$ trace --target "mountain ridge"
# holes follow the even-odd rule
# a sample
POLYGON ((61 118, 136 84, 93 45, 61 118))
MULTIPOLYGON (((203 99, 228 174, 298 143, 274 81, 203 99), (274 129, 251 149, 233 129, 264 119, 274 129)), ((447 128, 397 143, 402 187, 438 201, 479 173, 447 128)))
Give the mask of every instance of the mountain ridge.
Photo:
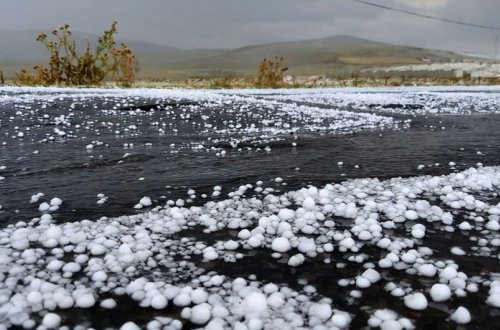
MULTIPOLYGON (((118 39, 117 42, 124 42, 138 55, 141 71, 137 77, 147 79, 162 79, 196 77, 229 76, 243 76, 253 74, 263 58, 283 57, 286 65, 290 67, 289 73, 295 75, 333 74, 343 72, 350 72, 372 66, 383 66, 469 60, 473 57, 447 51, 397 45, 346 35, 336 35, 328 37, 252 45, 228 49, 195 49, 187 50, 138 40, 118 39)), ((29 68, 38 63, 46 62, 47 52, 43 46, 35 41, 37 33, 33 31, 18 31, 0 30, 0 45, 10 45, 0 47, 0 68, 7 77, 11 77, 22 68, 29 68)), ((78 45, 84 45, 88 39, 94 47, 98 36, 74 31, 73 36, 78 45)))

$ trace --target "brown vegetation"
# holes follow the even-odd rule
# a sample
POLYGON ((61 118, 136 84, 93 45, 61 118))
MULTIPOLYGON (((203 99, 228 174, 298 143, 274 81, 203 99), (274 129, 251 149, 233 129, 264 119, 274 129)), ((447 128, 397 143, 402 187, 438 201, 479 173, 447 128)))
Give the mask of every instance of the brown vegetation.
POLYGON ((283 67, 283 57, 275 57, 275 60, 270 60, 264 59, 260 62, 257 77, 255 78, 254 85, 257 87, 261 87, 273 88, 282 87, 284 84, 284 74, 288 69, 287 67, 283 67))
POLYGON ((221 89, 225 89, 234 87, 235 83, 234 79, 230 77, 224 76, 226 77, 221 77, 213 79, 210 82, 210 88, 221 89))
POLYGON ((101 85, 106 81, 112 80, 123 86, 131 86, 135 79, 135 75, 138 68, 137 60, 132 50, 122 43, 117 49, 115 39, 117 21, 113 22, 110 29, 106 30, 98 40, 97 47, 93 53, 90 48, 90 43, 88 42, 82 54, 78 53, 75 41, 71 37, 71 32, 67 23, 58 30, 53 30, 51 33, 55 40, 50 40, 46 33, 42 33, 35 39, 44 45, 50 53, 49 62, 46 67, 38 65, 33 68, 34 72, 23 70, 16 74, 16 80, 19 84, 28 85, 101 85))

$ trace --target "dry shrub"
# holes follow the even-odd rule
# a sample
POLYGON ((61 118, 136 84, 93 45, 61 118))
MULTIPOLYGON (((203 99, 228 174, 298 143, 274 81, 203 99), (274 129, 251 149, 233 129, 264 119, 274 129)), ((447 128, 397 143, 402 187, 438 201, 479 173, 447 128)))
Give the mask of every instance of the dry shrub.
POLYGON ((221 77, 213 79, 210 81, 209 86, 210 88, 221 89, 228 89, 234 87, 234 86, 236 82, 233 78, 229 77, 225 76, 227 77, 221 77))
POLYGON ((264 59, 260 62, 257 77, 255 78, 254 85, 258 87, 276 88, 284 85, 284 74, 288 69, 287 67, 283 67, 283 57, 275 57, 275 59, 273 60, 264 59))
POLYGON ((132 50, 125 43, 116 48, 115 36, 117 32, 117 22, 113 22, 111 26, 98 40, 96 50, 92 52, 88 41, 82 55, 78 53, 75 41, 71 37, 71 32, 67 24, 51 32, 53 41, 43 32, 35 39, 46 47, 50 55, 47 66, 36 65, 31 72, 23 70, 15 75, 18 83, 25 85, 102 85, 105 81, 112 80, 125 87, 131 86, 135 79, 135 75, 138 69, 137 59, 132 50))

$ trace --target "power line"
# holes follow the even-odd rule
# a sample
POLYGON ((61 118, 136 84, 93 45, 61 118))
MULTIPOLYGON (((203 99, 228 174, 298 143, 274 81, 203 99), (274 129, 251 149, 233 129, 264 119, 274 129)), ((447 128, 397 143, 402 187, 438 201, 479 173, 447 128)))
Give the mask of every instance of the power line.
POLYGON ((477 28, 493 30, 500 31, 500 27, 491 26, 487 25, 471 23, 457 20, 428 15, 420 13, 396 8, 378 4, 367 1, 361 0, 351 0, 353 1, 362 4, 378 8, 392 11, 402 13, 409 15, 415 16, 432 20, 440 21, 449 23, 454 24, 468 26, 477 28))

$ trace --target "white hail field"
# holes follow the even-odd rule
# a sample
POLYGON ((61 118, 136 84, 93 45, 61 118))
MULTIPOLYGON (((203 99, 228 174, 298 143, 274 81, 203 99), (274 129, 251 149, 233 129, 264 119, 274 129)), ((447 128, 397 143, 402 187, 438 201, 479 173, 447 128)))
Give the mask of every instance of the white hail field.
MULTIPOLYGON (((499 229, 500 205, 493 205, 474 197, 481 192, 491 192, 500 188, 500 167, 472 168, 449 176, 400 178, 383 181, 375 179, 359 179, 322 187, 311 187, 278 195, 269 194, 262 199, 239 197, 249 190, 260 186, 246 185, 227 195, 229 199, 189 208, 173 206, 158 207, 143 214, 59 224, 47 212, 38 218, 8 226, 0 231, 1 296, 0 319, 4 326, 19 325, 29 328, 35 325, 34 315, 43 316, 42 324, 49 328, 59 327, 60 319, 53 311, 57 309, 86 308, 99 304, 104 308, 115 308, 114 298, 99 299, 109 293, 117 296, 128 295, 141 307, 163 309, 172 304, 182 309, 181 317, 211 329, 219 329, 242 322, 250 329, 311 327, 324 328, 343 328, 349 325, 351 316, 333 304, 331 299, 317 294, 314 288, 305 286, 301 292, 276 283, 261 283, 253 277, 232 279, 213 272, 207 273, 184 257, 197 255, 205 262, 219 261, 245 263, 245 250, 264 249, 277 261, 287 259, 289 267, 299 267, 308 262, 334 262, 329 253, 350 254, 348 261, 359 264, 359 275, 339 280, 339 285, 352 287, 352 295, 361 297, 363 290, 373 285, 381 285, 410 309, 423 310, 428 307, 428 301, 445 302, 456 296, 474 295, 481 286, 489 286, 489 295, 484 304, 500 308, 500 282, 493 276, 471 277, 461 271, 459 263, 433 257, 432 249, 425 246, 428 227, 437 232, 474 231, 475 245, 465 252, 461 246, 451 247, 452 253, 485 256, 496 260, 500 241, 499 229), (383 280, 377 269, 392 268, 409 276, 429 277, 434 282, 422 290, 383 280), (209 245, 180 235, 181 231, 200 225, 206 235, 228 228, 239 231, 237 237, 209 245), (380 258, 361 252, 367 245, 380 250, 380 258), (463 216, 463 220, 455 220, 456 210, 463 216)), ((374 310, 368 325, 386 328, 399 324, 399 328, 413 328, 411 320, 401 317, 391 310, 374 310)), ((450 315, 451 320, 461 323, 468 323, 471 317, 467 309, 461 307, 450 315)), ((157 319, 150 322, 150 328, 159 328, 165 321, 175 327, 178 321, 157 319)), ((343 262, 337 262, 338 271, 342 272, 343 262)), ((129 322, 124 328, 132 329, 129 322)))
MULTIPOLYGON (((148 196, 138 198, 137 209, 150 208, 141 214, 61 223, 51 215, 65 202, 57 197, 45 201, 42 193, 31 196, 30 202, 38 205, 40 216, 0 228, 0 329, 18 326, 26 328, 54 329, 63 326, 62 310, 95 308, 116 309, 122 297, 127 296, 140 307, 161 310, 174 306, 180 313, 175 317, 151 317, 147 329, 180 329, 183 321, 209 329, 336 329, 348 328, 354 316, 306 282, 298 289, 279 283, 263 282, 253 275, 232 278, 215 271, 205 271, 204 265, 224 263, 224 267, 246 262, 249 251, 256 250, 274 262, 297 268, 316 263, 331 264, 340 275, 348 263, 356 269, 357 275, 341 277, 335 285, 348 288, 350 299, 363 299, 363 292, 373 286, 381 287, 409 310, 422 311, 434 302, 448 306, 449 320, 466 325, 474 317, 465 306, 454 307, 450 302, 456 297, 473 296, 485 288, 489 294, 482 304, 500 309, 500 274, 465 274, 459 259, 436 257, 429 244, 432 239, 450 233, 466 234, 467 246, 449 246, 450 255, 487 258, 497 263, 500 244, 500 203, 495 203, 500 186, 500 167, 479 167, 443 176, 423 176, 385 180, 359 179, 317 187, 313 186, 276 195, 261 182, 245 184, 230 193, 216 185, 211 196, 222 199, 187 208, 182 199, 155 207, 148 196), (426 285, 415 287, 408 281, 387 280, 382 273, 387 270, 397 272, 403 279, 426 278, 426 285), (209 244, 203 238, 228 229, 238 234, 209 244), (183 235, 183 231, 200 229, 200 239, 183 235), (375 249, 378 253, 365 253, 367 249, 375 249)), ((158 135, 177 128, 157 122, 135 126, 134 122, 148 118, 149 112, 130 110, 120 112, 118 104, 102 111, 104 115, 117 115, 124 120, 119 126, 101 119, 93 120, 91 114, 75 124, 71 111, 79 106, 91 103, 97 98, 112 102, 118 98, 127 106, 140 98, 176 101, 191 100, 198 104, 184 106, 181 114, 168 109, 166 121, 174 119, 190 123, 193 115, 203 115, 207 109, 228 109, 233 117, 222 124, 212 123, 206 117, 197 134, 212 134, 236 147, 250 138, 262 141, 276 141, 280 135, 299 132, 353 133, 365 129, 406 129, 411 122, 394 119, 390 114, 406 112, 400 105, 422 103, 413 113, 465 113, 476 110, 498 112, 500 100, 491 93, 499 90, 466 88, 459 98, 442 88, 426 89, 372 89, 249 91, 146 90, 13 88, 3 87, 0 94, 0 104, 16 104, 9 117, 0 118, 0 127, 8 127, 3 144, 29 139, 41 143, 80 137, 97 129, 115 131, 119 134, 137 134, 153 128, 158 135), (55 126, 52 136, 38 136, 25 123, 49 123, 55 126), (69 100, 68 107, 58 115, 48 116, 43 109, 60 100, 69 100), (251 108, 258 114, 249 121, 245 116, 251 108), (18 119, 22 125, 12 127, 5 124, 18 119), (383 114, 367 113, 359 110, 388 112, 383 114)), ((384 329, 414 329, 416 321, 387 308, 381 309, 371 306, 368 326, 384 329)), ((123 329, 140 329, 131 316, 123 315, 123 329)), ((85 149, 103 148, 99 141, 91 141, 85 149)), ((99 193, 97 203, 104 204, 108 197, 99 193)))

